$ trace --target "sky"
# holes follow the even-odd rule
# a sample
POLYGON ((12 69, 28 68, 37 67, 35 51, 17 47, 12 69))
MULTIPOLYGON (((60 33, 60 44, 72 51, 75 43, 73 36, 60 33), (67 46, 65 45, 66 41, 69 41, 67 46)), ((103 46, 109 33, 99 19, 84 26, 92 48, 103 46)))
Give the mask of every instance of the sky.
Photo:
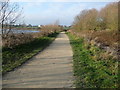
POLYGON ((27 24, 38 25, 43 25, 52 24, 56 22, 54 21, 59 21, 59 24, 62 25, 71 25, 73 23, 75 16, 79 14, 81 10, 88 9, 97 8, 95 9, 99 10, 109 3, 111 2, 103 2, 105 1, 101 2, 69 2, 66 0, 66 2, 56 0, 59 2, 34 2, 33 0, 29 2, 28 1, 24 2, 19 2, 19 4, 22 8, 23 7, 24 22, 27 24))

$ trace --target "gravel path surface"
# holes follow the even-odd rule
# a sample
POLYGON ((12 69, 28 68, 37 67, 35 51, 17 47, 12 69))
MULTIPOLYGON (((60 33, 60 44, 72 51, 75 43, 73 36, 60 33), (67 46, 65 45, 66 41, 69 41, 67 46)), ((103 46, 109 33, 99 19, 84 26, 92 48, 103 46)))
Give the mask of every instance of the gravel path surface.
POLYGON ((2 83, 3 88, 72 88, 73 86, 74 77, 73 76, 72 58, 73 55, 72 50, 72 49, 70 45, 69 40, 67 36, 64 32, 61 32, 57 37, 53 43, 37 55, 35 56, 27 62, 18 68, 13 71, 10 72, 3 76, 3 85, 2 83))

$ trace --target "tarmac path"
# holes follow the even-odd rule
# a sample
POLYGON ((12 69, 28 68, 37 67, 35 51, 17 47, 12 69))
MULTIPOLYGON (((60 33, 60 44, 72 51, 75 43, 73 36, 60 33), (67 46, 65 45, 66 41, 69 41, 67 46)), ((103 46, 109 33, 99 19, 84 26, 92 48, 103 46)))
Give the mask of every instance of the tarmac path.
POLYGON ((72 57, 73 55, 68 36, 63 32, 61 32, 53 42, 53 43, 48 46, 48 47, 38 54, 31 59, 27 62, 18 68, 13 71, 9 72, 5 75, 3 76, 2 85, 3 88, 72 88, 73 86, 74 77, 73 76, 73 70, 72 57))

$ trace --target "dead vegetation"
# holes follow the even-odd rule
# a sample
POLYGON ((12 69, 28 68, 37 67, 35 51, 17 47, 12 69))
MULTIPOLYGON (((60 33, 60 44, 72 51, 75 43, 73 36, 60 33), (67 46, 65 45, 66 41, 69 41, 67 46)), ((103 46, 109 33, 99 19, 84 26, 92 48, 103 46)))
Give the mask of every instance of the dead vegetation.
POLYGON ((71 29, 70 32, 71 32, 76 35, 80 37, 84 37, 85 41, 87 41, 90 45, 94 45, 97 46, 102 49, 106 51, 108 55, 110 55, 118 57, 119 55, 120 48, 119 44, 120 40, 119 41, 120 34, 118 30, 118 2, 113 2, 108 4, 100 10, 99 11, 96 9, 89 9, 81 11, 80 14, 79 14, 76 16, 71 29))
POLYGON ((70 31, 75 34, 76 34, 81 37, 81 36, 86 38, 90 40, 94 40, 98 43, 100 43, 104 45, 104 46, 108 46, 112 48, 117 48, 119 43, 119 39, 120 35, 118 31, 109 31, 111 30, 105 31, 107 30, 103 31, 105 30, 101 31, 85 31, 87 30, 83 31, 79 32, 80 33, 75 32, 72 30, 70 31))
POLYGON ((45 25, 47 26, 43 26, 41 30, 39 31, 41 32, 33 33, 27 33, 13 34, 15 33, 11 34, 7 35, 7 36, 2 38, 2 46, 4 47, 13 48, 14 46, 22 44, 33 41, 35 38, 43 37, 44 36, 48 36, 49 34, 53 34, 52 33, 61 31, 61 27, 57 25, 45 25))
POLYGON ((87 30, 83 31, 82 31, 78 33, 73 30, 68 31, 80 37, 84 37, 84 39, 89 45, 93 45, 97 46, 102 49, 105 50, 108 55, 113 56, 116 58, 118 58, 120 48, 119 45, 119 41, 120 43, 119 39, 120 35, 118 31, 108 31, 110 30, 106 31, 102 30, 104 31, 85 31, 87 30))

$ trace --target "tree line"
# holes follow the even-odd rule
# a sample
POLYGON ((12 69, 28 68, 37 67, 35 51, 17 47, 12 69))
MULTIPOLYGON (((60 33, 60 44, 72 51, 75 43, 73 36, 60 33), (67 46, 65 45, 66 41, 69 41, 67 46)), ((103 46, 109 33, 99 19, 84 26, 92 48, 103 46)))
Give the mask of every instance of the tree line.
POLYGON ((112 2, 114 3, 110 3, 108 4, 100 10, 95 9, 95 8, 87 10, 83 10, 80 12, 81 13, 77 15, 74 20, 72 28, 73 27, 76 31, 87 30, 95 30, 93 31, 100 30, 118 30, 118 2, 112 2))

